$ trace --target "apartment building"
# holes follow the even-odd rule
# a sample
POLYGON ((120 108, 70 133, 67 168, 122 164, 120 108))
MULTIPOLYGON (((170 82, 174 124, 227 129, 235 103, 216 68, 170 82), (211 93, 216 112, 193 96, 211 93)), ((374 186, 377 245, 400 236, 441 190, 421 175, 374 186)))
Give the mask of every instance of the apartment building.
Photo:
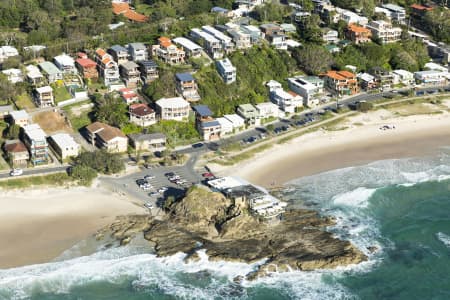
POLYGON ((143 83, 144 84, 148 84, 159 78, 159 74, 158 67, 157 63, 152 60, 147 60, 143 61, 138 62, 140 74, 141 74, 141 79, 143 83))
POLYGON ((195 113, 196 119, 196 126, 197 130, 202 137, 206 141, 212 141, 220 139, 221 135, 221 125, 216 119, 212 117, 212 113, 208 106, 204 105, 197 105, 192 107, 195 113))
POLYGON ((125 83, 126 87, 131 88, 136 88, 140 82, 140 76, 139 65, 133 61, 128 61, 123 63, 119 66, 120 72, 120 74, 122 78, 125 83))
POLYGON ((189 115, 190 109, 190 105, 187 101, 180 97, 176 97, 174 98, 163 98, 157 101, 156 102, 156 109, 157 113, 162 120, 170 120, 183 121, 187 119, 189 115))
POLYGON ((400 40, 402 31, 400 27, 393 27, 392 24, 386 21, 382 20, 377 20, 379 21, 371 21, 367 26, 368 29, 371 30, 373 37, 379 39, 383 44, 396 42, 400 40))
POLYGON ((324 80, 316 76, 296 76, 298 77, 288 78, 288 85, 291 90, 303 98, 303 105, 309 107, 314 105, 318 96, 323 93, 324 84, 324 80))
POLYGON ((142 43, 130 43, 128 46, 128 51, 131 59, 135 62, 146 60, 148 59, 147 47, 142 43))
POLYGON ((193 28, 190 33, 190 36, 197 41, 198 41, 202 42, 207 53, 214 59, 220 59, 223 57, 224 53, 221 43, 221 42, 212 35, 202 30, 197 28, 193 28))
POLYGON ((106 86, 110 86, 115 85, 121 83, 120 76, 119 68, 117 62, 115 62, 112 56, 102 49, 100 48, 96 50, 95 60, 97 63, 99 70, 100 76, 103 77, 106 86))
POLYGON ((202 30, 207 33, 213 36, 218 40, 220 41, 223 50, 227 55, 235 50, 235 46, 233 42, 231 37, 228 36, 216 29, 211 26, 205 25, 206 26, 202 26, 202 30))
POLYGON ((228 34, 231 36, 236 47, 236 49, 247 49, 251 47, 252 46, 251 35, 245 32, 239 28, 230 28, 232 29, 228 29, 228 34))
POLYGON ((342 96, 345 95, 352 95, 358 93, 359 91, 357 79, 355 74, 351 72, 347 71, 329 71, 324 74, 324 86, 334 94, 342 96))
POLYGON ((37 123, 23 126, 24 135, 23 136, 23 140, 30 154, 30 160, 33 165, 43 164, 48 162, 49 157, 48 150, 48 144, 46 138, 46 134, 37 123))
POLYGON ((97 63, 92 60, 88 58, 79 58, 75 61, 76 67, 83 78, 90 79, 94 79, 98 78, 97 63))
POLYGON ((236 67, 233 66, 231 62, 228 58, 225 58, 225 59, 217 61, 216 62, 217 71, 223 80, 226 84, 230 84, 236 81, 236 67))
POLYGON ((37 106, 42 108, 45 107, 49 107, 54 105, 54 100, 53 89, 49 86, 44 86, 35 89, 33 95, 34 102, 35 102, 37 106))
POLYGON ((370 29, 360 26, 354 24, 350 24, 347 28, 345 32, 345 34, 346 38, 350 40, 356 44, 366 43, 371 41, 372 33, 370 29))
POLYGON ((198 89, 196 81, 192 75, 188 73, 177 73, 175 75, 176 87, 176 91, 179 96, 181 96, 188 101, 193 102, 200 100, 200 96, 198 92, 198 89))
POLYGON ((185 55, 185 51, 179 48, 173 44, 169 38, 165 37, 160 37, 158 40, 158 44, 152 46, 152 56, 158 58, 164 62, 164 63, 173 64, 171 65, 184 63, 185 55))
POLYGON ((202 53, 202 47, 199 45, 195 43, 190 40, 183 37, 178 37, 172 40, 177 45, 183 49, 188 57, 200 57, 202 53))
POLYGON ((388 17, 392 20, 395 21, 400 24, 405 24, 406 14, 405 8, 402 7, 394 4, 388 3, 386 4, 381 4, 382 8, 386 9, 389 13, 388 17))
POLYGON ((55 152, 60 158, 62 161, 70 157, 75 157, 79 154, 81 149, 79 144, 75 141, 73 137, 66 133, 60 133, 52 135, 49 139, 49 143, 52 148, 55 152))
POLYGON ((114 61, 119 65, 128 61, 129 54, 127 49, 124 47, 120 45, 112 45, 107 51, 113 58, 114 61))
POLYGON ((130 122, 135 124, 139 126, 145 127, 150 126, 156 123, 156 115, 155 111, 151 108, 150 108, 148 104, 144 103, 135 103, 137 104, 132 104, 129 106, 129 110, 130 122))
POLYGON ((277 105, 283 111, 287 113, 295 113, 297 108, 299 108, 303 106, 303 98, 295 93, 292 93, 284 91, 281 87, 277 89, 272 89, 270 93, 270 100, 277 105))
POLYGON ((259 126, 260 124, 260 118, 259 113, 256 107, 251 104, 242 104, 237 107, 236 113, 244 119, 247 126, 259 126))

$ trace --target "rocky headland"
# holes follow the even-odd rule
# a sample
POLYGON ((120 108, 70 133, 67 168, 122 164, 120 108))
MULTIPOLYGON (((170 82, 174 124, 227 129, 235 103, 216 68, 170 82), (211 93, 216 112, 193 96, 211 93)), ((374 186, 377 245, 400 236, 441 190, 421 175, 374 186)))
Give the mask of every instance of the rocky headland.
POLYGON ((219 193, 215 193, 201 187, 192 187, 184 199, 171 205, 167 214, 163 219, 157 219, 145 215, 121 217, 108 227, 102 230, 96 235, 99 239, 109 233, 122 244, 126 244, 137 234, 143 233, 145 238, 154 246, 155 252, 158 256, 168 256, 180 252, 186 253, 186 262, 199 259, 197 250, 204 249, 210 260, 237 261, 251 263, 259 261, 264 261, 256 270, 245 277, 249 280, 264 276, 274 271, 281 272, 292 270, 308 270, 332 268, 354 264, 367 260, 366 256, 348 241, 339 240, 325 230, 327 226, 333 225, 334 221, 330 218, 322 217, 316 211, 302 209, 288 210, 279 223, 269 224, 254 217, 245 210, 235 207, 231 201, 219 193))

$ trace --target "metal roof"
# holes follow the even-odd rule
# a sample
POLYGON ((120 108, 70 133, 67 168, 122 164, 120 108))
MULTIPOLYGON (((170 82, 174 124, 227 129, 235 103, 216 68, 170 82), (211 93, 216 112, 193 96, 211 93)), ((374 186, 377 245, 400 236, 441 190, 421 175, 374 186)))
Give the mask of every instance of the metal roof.
POLYGON ((191 74, 189 73, 178 73, 174 76, 176 76, 177 80, 185 82, 183 81, 191 81, 195 80, 191 74))
POLYGON ((157 63, 152 60, 143 60, 145 61, 140 61, 139 60, 138 65, 141 65, 145 67, 146 68, 156 68, 158 67, 157 63))
POLYGON ((44 72, 50 75, 54 75, 62 73, 61 72, 52 62, 46 61, 41 63, 40 62, 39 66, 44 72))
POLYGON ((208 106, 204 105, 195 105, 197 106, 193 106, 193 110, 201 116, 203 117, 212 116, 212 113, 208 106))
POLYGON ((128 52, 126 48, 120 45, 114 45, 109 48, 117 53, 118 52, 128 52))

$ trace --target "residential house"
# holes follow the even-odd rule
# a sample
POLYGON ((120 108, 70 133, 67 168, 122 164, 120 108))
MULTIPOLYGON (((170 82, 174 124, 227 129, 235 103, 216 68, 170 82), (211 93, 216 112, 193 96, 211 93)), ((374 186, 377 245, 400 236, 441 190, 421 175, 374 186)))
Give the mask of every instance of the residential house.
POLYGON ((122 1, 112 1, 113 11, 114 15, 122 15, 130 21, 132 22, 143 23, 148 21, 149 19, 148 17, 142 14, 138 13, 133 9, 130 6, 128 2, 122 1))
POLYGON ((423 65, 424 70, 433 70, 437 71, 446 72, 449 70, 447 66, 443 66, 439 64, 432 62, 427 62, 429 63, 425 63, 424 67, 423 65))
POLYGON ((396 84, 400 83, 406 85, 413 85, 415 81, 414 78, 414 74, 411 72, 405 70, 399 69, 398 70, 394 70, 392 73, 394 77, 394 84, 396 84))
POLYGON ((38 124, 30 124, 22 127, 24 131, 23 139, 24 143, 29 151, 30 155, 31 164, 35 165, 47 163, 49 158, 48 150, 48 146, 46 138, 46 134, 41 128, 38 124))
POLYGON ((63 75, 62 71, 57 68, 53 63, 48 61, 44 61, 44 62, 38 64, 39 67, 42 71, 48 82, 48 83, 52 83, 58 80, 62 80, 63 79, 63 75))
POLYGON ((222 137, 224 135, 233 133, 234 129, 233 127, 233 123, 224 117, 223 117, 216 118, 216 120, 220 125, 221 129, 221 133, 222 137))
POLYGON ((92 60, 88 58, 78 58, 75 62, 77 68, 79 72, 84 78, 89 79, 97 79, 98 77, 97 64, 92 60))
POLYGON ((352 95, 358 93, 359 90, 357 81, 356 76, 353 72, 345 71, 329 71, 324 74, 324 86, 334 94, 342 96, 345 95, 352 95))
POLYGON ((249 35, 250 37, 250 43, 253 44, 257 44, 261 41, 262 37, 262 33, 260 29, 258 27, 251 25, 242 25, 240 28, 240 30, 244 33, 249 35))
POLYGON ((228 58, 225 58, 225 59, 217 61, 216 62, 217 71, 225 83, 228 84, 232 83, 236 81, 236 67, 233 66, 231 62, 228 58))
POLYGON ((138 62, 140 74, 141 74, 141 79, 143 83, 144 84, 148 84, 159 78, 159 76, 158 65, 152 60, 146 60, 144 61, 140 61, 138 62))
POLYGON ((15 47, 9 46, 0 46, 0 63, 2 63, 6 60, 11 57, 14 57, 19 55, 18 51, 15 47))
POLYGON ((244 129, 245 127, 245 119, 240 116, 237 114, 229 114, 222 116, 233 124, 233 131, 239 131, 244 129))
POLYGON ((88 141, 100 148, 104 149, 108 152, 113 153, 121 153, 127 151, 128 142, 128 138, 124 135, 120 129, 100 122, 94 122, 86 127, 88 141))
POLYGON ((260 118, 259 113, 256 107, 251 104, 242 104, 238 106, 236 111, 238 115, 245 119, 245 122, 247 126, 259 126, 260 124, 260 118))
POLYGON ((49 137, 49 143, 53 150, 58 155, 61 160, 65 160, 70 157, 76 157, 80 152, 80 145, 76 142, 72 136, 66 133, 58 133, 49 137))
POLYGON ((395 21, 400 24, 404 24, 405 22, 406 16, 406 12, 404 8, 400 6, 393 4, 389 3, 387 4, 382 4, 382 8, 386 9, 389 13, 389 16, 388 16, 390 19, 395 21))
POLYGON ((280 25, 280 26, 283 32, 286 33, 296 33, 297 31, 297 29, 295 25, 293 24, 287 23, 283 23, 281 24, 280 25))
POLYGON ((140 78, 139 65, 133 61, 128 61, 123 63, 119 66, 120 72, 120 73, 125 83, 126 87, 131 88, 136 88, 140 82, 141 80, 140 78))
POLYGON ((348 24, 352 24, 352 23, 361 25, 365 25, 368 23, 368 19, 353 12, 345 9, 339 8, 337 7, 335 10, 336 12, 339 16, 340 20, 342 20, 348 24))
POLYGON ((42 74, 37 66, 33 65, 28 65, 24 68, 26 68, 26 73, 27 73, 26 77, 28 82, 33 85, 35 86, 39 86, 45 83, 45 79, 43 74, 42 74))
POLYGON ((176 73, 175 76, 176 86, 176 90, 177 94, 183 97, 188 101, 192 101, 192 102, 200 100, 200 95, 198 94, 198 90, 196 82, 194 78, 191 74, 187 73, 176 73))
POLYGON ((332 30, 328 28, 324 28, 320 31, 322 31, 322 38, 324 42, 328 44, 331 43, 337 43, 339 42, 338 33, 336 30, 332 30))
POLYGON ((12 168, 22 168, 27 166, 27 161, 30 159, 28 150, 24 144, 19 140, 6 140, 3 147, 9 162, 10 163, 12 168))
POLYGON ((228 33, 232 38, 235 45, 236 49, 246 49, 251 47, 252 45, 251 35, 249 33, 245 33, 244 31, 239 28, 233 28, 228 30, 228 33))
POLYGON ((373 37, 379 39, 383 44, 388 43, 396 42, 400 40, 401 38, 402 29, 399 27, 393 27, 392 24, 386 21, 382 20, 377 20, 379 21, 371 21, 367 26, 368 29, 371 30, 373 37))
POLYGON ((302 107, 303 105, 303 100, 300 96, 295 93, 290 93, 285 91, 281 88, 277 89, 273 89, 270 93, 270 100, 277 105, 278 105, 279 109, 287 113, 295 113, 297 108, 302 107))
POLYGON ((70 56, 64 53, 62 54, 57 56, 53 58, 56 67, 64 74, 77 74, 78 72, 76 68, 74 59, 70 56))
POLYGON ((14 124, 15 124, 21 127, 23 127, 32 123, 32 119, 30 115, 24 110, 20 110, 16 111, 10 111, 9 115, 13 125, 14 124))
POLYGON ((374 76, 378 86, 384 89, 393 87, 394 82, 394 78, 393 74, 389 71, 381 67, 374 67, 370 69, 369 69, 368 73, 373 76, 374 76))
POLYGON ((172 40, 177 45, 183 49, 188 57, 200 57, 202 53, 202 47, 199 45, 186 38, 182 37, 178 37, 172 40))
POLYGON ((189 115, 190 109, 190 105, 187 101, 180 97, 176 97, 174 98, 163 98, 157 101, 156 102, 156 107, 157 113, 162 120, 170 120, 183 121, 187 119, 189 115))
POLYGON ((315 76, 296 76, 298 77, 288 78, 288 85, 291 90, 303 98, 303 105, 309 107, 314 106, 318 100, 318 96, 323 93, 324 85, 324 81, 322 78, 315 76))
POLYGON ((134 104, 129 105, 129 112, 130 122, 135 124, 139 126, 146 127, 152 125, 156 123, 156 115, 155 111, 151 108, 150 108, 148 104, 144 103, 138 103, 134 104))
POLYGON ((269 80, 265 85, 269 88, 269 92, 270 92, 277 89, 282 89, 282 84, 277 81, 273 80, 269 80))
POLYGON ((20 69, 10 68, 12 69, 3 70, 2 73, 6 76, 8 81, 14 84, 19 82, 23 82, 23 75, 21 70, 20 69))
POLYGON ((273 24, 269 23, 271 24, 264 24, 260 26, 260 28, 264 37, 270 44, 271 45, 275 47, 276 49, 287 50, 286 37, 285 33, 279 25, 273 24))
POLYGON ((44 86, 35 89, 33 95, 34 101, 38 107, 49 107, 54 105, 54 101, 53 90, 50 86, 44 86))
POLYGON ((139 97, 137 93, 133 90, 129 88, 122 88, 118 90, 121 97, 127 105, 131 105, 129 104, 139 101, 139 97))
POLYGON ((423 18, 427 12, 428 12, 434 9, 431 7, 418 4, 413 4, 411 5, 410 6, 411 12, 411 16, 418 18, 423 18))
POLYGON ((357 44, 365 43, 371 41, 372 34, 371 30, 368 29, 364 27, 353 24, 350 24, 347 28, 345 32, 345 34, 346 38, 357 44))
POLYGON ((118 85, 121 83, 119 69, 118 65, 113 59, 111 55, 107 53, 102 49, 100 48, 96 50, 96 54, 95 59, 97 63, 99 70, 100 76, 102 76, 104 80, 105 85, 108 86, 118 85))
POLYGON ((127 49, 124 47, 120 45, 112 45, 107 51, 112 57, 115 62, 119 65, 120 65, 128 61, 129 54, 127 49))
POLYGON ((203 105, 192 106, 195 113, 196 119, 196 126, 197 130, 202 137, 206 141, 211 141, 220 139, 221 135, 221 125, 216 119, 212 117, 212 113, 208 106, 203 105))
POLYGON ((450 79, 450 75, 448 72, 444 72, 436 70, 426 70, 428 71, 424 71, 416 72, 414 73, 414 77, 418 83, 426 85, 445 85, 450 79))
POLYGON ((152 45, 152 56, 161 59, 164 63, 173 64, 179 64, 184 63, 185 51, 179 48, 173 44, 169 38, 165 37, 160 37, 158 40, 158 45, 152 45))
POLYGON ((359 73, 357 76, 357 77, 360 81, 361 88, 366 91, 374 89, 378 87, 378 85, 375 79, 375 77, 367 73, 359 73))
POLYGON ((205 25, 206 26, 202 26, 202 30, 207 33, 213 36, 218 40, 220 41, 223 50, 227 55, 235 50, 235 46, 233 42, 231 37, 228 36, 216 29, 211 26, 205 25))
POLYGON ((166 150, 167 139, 165 135, 161 133, 143 134, 145 133, 138 133, 136 134, 130 134, 128 135, 131 146, 135 148, 137 152, 138 151, 163 152, 162 151, 166 150))
POLYGON ((128 45, 128 49, 130 57, 134 62, 143 61, 148 59, 147 47, 142 43, 131 43, 128 45))
POLYGON ((221 43, 221 42, 212 35, 202 30, 197 28, 193 28, 192 30, 191 28, 190 36, 197 41, 201 42, 203 45, 207 53, 214 59, 219 59, 223 57, 224 53, 221 43))
POLYGON ((279 116, 279 106, 271 102, 265 102, 263 103, 256 104, 256 108, 258 111, 259 115, 261 119, 274 118, 278 118, 279 116))

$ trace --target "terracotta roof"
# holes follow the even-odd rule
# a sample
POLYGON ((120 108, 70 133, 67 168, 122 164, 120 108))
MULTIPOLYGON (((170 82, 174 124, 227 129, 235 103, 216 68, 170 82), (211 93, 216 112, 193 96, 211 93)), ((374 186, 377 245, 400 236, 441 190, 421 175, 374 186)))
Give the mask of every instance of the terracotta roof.
POLYGON ((111 59, 109 57, 105 57, 102 61, 103 64, 105 65, 109 63, 110 61, 111 63, 111 59))
POLYGON ((76 62, 77 63, 84 68, 95 67, 96 65, 96 63, 92 60, 88 58, 79 58, 81 59, 77 59, 76 62))
POLYGON ((122 14, 128 19, 132 21, 139 22, 145 22, 149 19, 147 16, 140 14, 136 12, 130 8, 128 3, 112 3, 113 9, 113 13, 117 15, 122 14))
POLYGON ((100 56, 101 57, 102 57, 107 54, 105 50, 101 48, 99 48, 96 50, 96 54, 100 56))
POLYGON ((14 153, 22 152, 26 152, 28 151, 24 144, 21 141, 17 140, 16 141, 6 142, 4 148, 6 152, 16 152, 14 153))
POLYGON ((430 7, 429 7, 418 4, 412 4, 410 7, 417 10, 430 11, 434 8, 430 7))
POLYGON ((297 97, 298 95, 298 94, 290 90, 288 90, 290 91, 286 92, 294 97, 297 97))
POLYGON ((134 104, 130 105, 129 109, 130 113, 131 113, 138 116, 145 116, 154 113, 154 110, 150 108, 147 104, 141 103, 137 104, 134 104))
POLYGON ((338 80, 354 79, 356 75, 348 71, 344 71, 346 70, 342 71, 327 71, 324 75, 331 78, 338 80))
POLYGON ((169 47, 169 46, 173 45, 173 44, 169 38, 167 37, 161 36, 163 37, 158 38, 158 41, 161 46, 165 48, 169 47))
POLYGON ((355 32, 362 33, 370 33, 372 32, 368 29, 364 27, 355 25, 354 24, 350 24, 348 27, 348 30, 355 32))

